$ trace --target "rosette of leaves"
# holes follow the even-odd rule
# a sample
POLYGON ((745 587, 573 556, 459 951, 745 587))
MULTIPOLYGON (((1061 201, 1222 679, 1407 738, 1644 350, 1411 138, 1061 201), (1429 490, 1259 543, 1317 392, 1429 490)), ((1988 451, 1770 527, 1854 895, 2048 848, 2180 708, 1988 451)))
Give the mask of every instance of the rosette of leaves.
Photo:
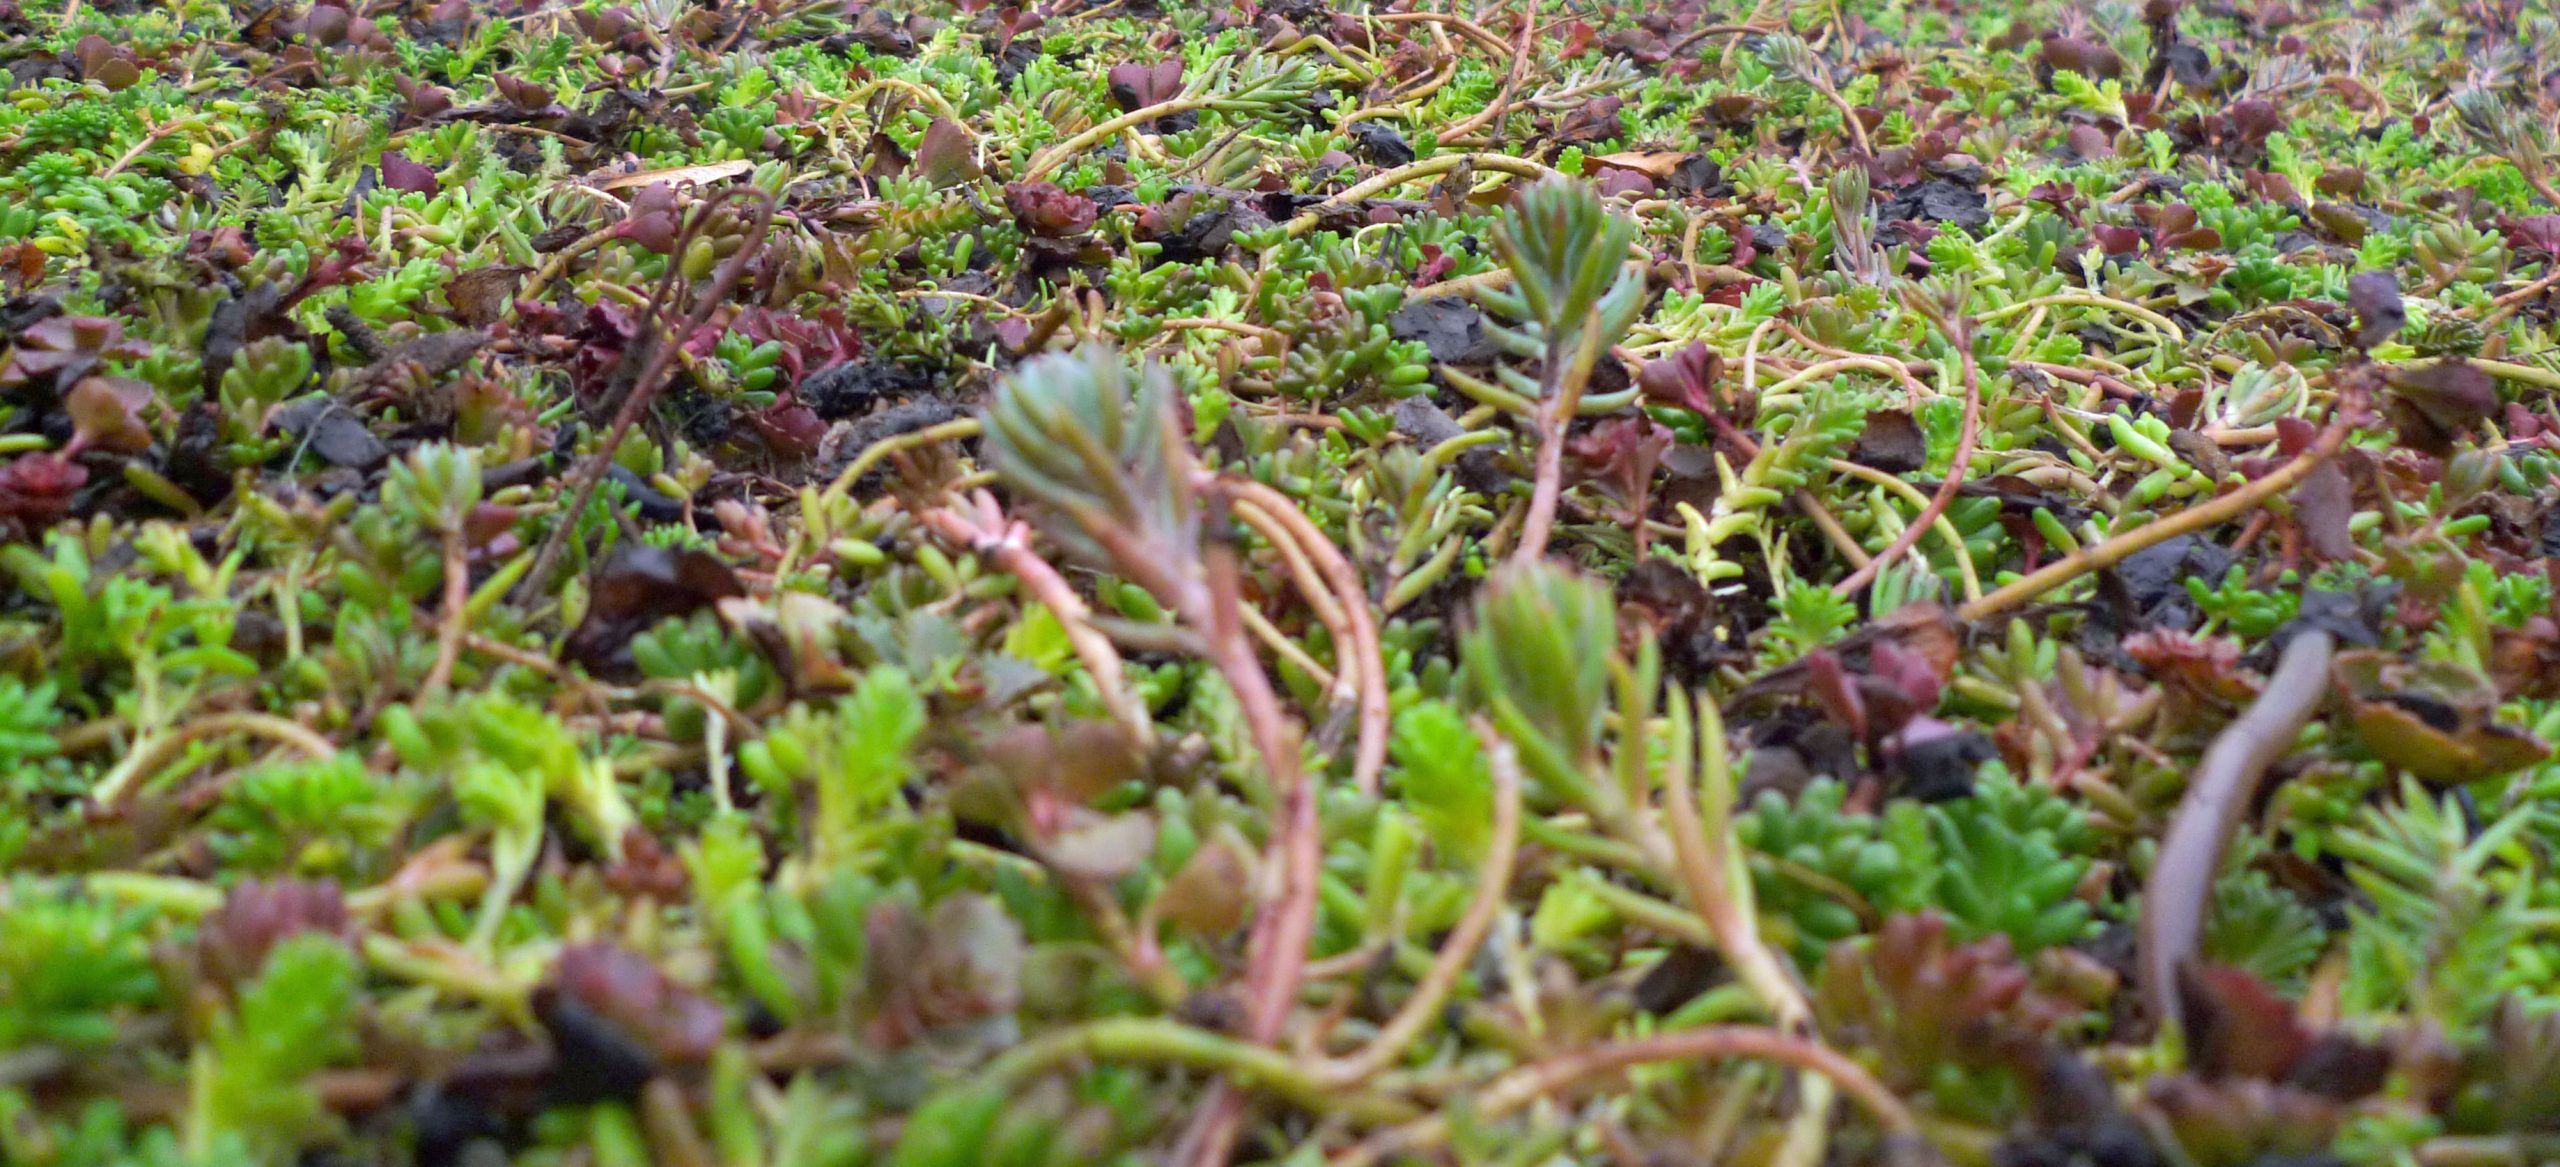
POLYGON ((2461 125, 2482 145, 2511 162, 2533 187, 2556 205, 2560 205, 2560 194, 2555 194, 2548 166, 2557 146, 2552 126, 2541 116, 2506 99, 2497 89, 2482 87, 2455 94, 2451 100, 2461 125))
POLYGON ((1602 805, 1604 787, 1584 776, 1597 770, 1602 716, 1608 705, 1617 637, 1615 602, 1602 582, 1566 567, 1541 561, 1500 567, 1489 581, 1471 627, 1460 638, 1460 655, 1470 684, 1490 709, 1496 726, 1519 747, 1530 774, 1568 801, 1581 806, 1602 805))
POLYGON ((1091 343, 1070 353, 1049 355, 1027 362, 1001 384, 985 415, 987 450, 1001 482, 1049 508, 1066 523, 1052 525, 1051 534, 1084 555, 1121 564, 1187 564, 1198 559, 1198 529, 1194 491, 1186 472, 1194 461, 1174 416, 1176 393, 1170 374, 1157 365, 1133 373, 1117 349, 1091 343))
POLYGON ((1645 284, 1642 271, 1627 262, 1637 229, 1631 221, 1610 212, 1588 184, 1550 177, 1530 186, 1494 228, 1495 249, 1512 275, 1511 287, 1479 290, 1477 299, 1494 314, 1520 322, 1515 326, 1488 319, 1487 332, 1507 354, 1542 361, 1543 377, 1535 379, 1509 367, 1497 370, 1497 377, 1510 389, 1533 400, 1546 400, 1569 388, 1576 392, 1598 356, 1623 335, 1642 306, 1645 284))
MULTIPOLYGON (((1843 809, 1848 787, 1833 779, 1821 779, 1806 788, 1791 802, 1775 791, 1765 789, 1735 822, 1738 840, 1747 848, 1758 901, 1767 914, 1793 926, 1798 956, 1814 961, 1833 943, 1855 936, 1862 926, 1860 910, 1839 893, 1845 888, 1873 911, 1920 907, 1914 893, 1926 890, 1928 880, 1894 836, 1909 836, 1922 825, 1916 820, 1897 824, 1843 809)), ((1918 807, 1904 802, 1895 816, 1910 820, 1918 807)))
POLYGON ((2092 838, 2084 810, 2048 792, 1986 771, 1974 786, 1974 796, 1932 805, 1928 810, 1937 860, 1929 900, 1951 916, 1963 931, 1979 936, 2002 935, 2026 953, 2083 939, 2093 928, 2092 909, 2073 894, 2093 861, 2084 853, 2092 838))
POLYGON ((1836 945, 1824 959, 1813 1003, 1825 1031, 1835 1039, 1855 1039, 1875 1050, 1880 1071, 1901 1090, 1931 1089, 1940 1105, 1982 1113, 1994 1099, 1986 1073, 2010 1068, 2078 1010, 2070 1002, 2039 993, 2003 935, 1958 945, 1947 920, 1934 914, 1892 917, 1868 941, 1836 945))

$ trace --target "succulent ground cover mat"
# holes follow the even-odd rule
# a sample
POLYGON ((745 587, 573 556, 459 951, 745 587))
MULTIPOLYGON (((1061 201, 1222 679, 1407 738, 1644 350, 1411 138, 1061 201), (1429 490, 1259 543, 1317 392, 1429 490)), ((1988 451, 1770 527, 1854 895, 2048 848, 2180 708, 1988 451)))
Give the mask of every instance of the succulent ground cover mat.
POLYGON ((2560 1152, 2560 17, 2529 0, 0 0, 0 1163, 10 1167, 1398 1167, 2526 1167, 2560 1152))

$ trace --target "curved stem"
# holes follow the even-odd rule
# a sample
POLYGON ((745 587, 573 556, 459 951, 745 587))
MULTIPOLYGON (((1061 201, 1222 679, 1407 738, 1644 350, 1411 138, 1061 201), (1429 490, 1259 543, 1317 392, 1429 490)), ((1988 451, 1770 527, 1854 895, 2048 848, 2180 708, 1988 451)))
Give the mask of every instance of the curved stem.
POLYGON ((2138 933, 2143 994, 2164 1026, 2181 1023, 2176 974, 2197 955, 2214 882, 2230 841, 2244 819, 2265 769, 2292 749, 2299 732, 2324 701, 2334 642, 2329 632, 2309 628, 2292 637, 2256 700, 2239 719, 2224 729, 2204 755, 2165 833, 2144 893, 2138 933))
POLYGON ((1356 744, 1353 774, 1356 788, 1366 795, 1375 795, 1386 755, 1391 715, 1391 691, 1385 668, 1382 641, 1360 575, 1331 539, 1325 536, 1289 497, 1262 483, 1246 480, 1233 484, 1238 501, 1249 504, 1240 515, 1259 510, 1293 538, 1337 594, 1342 618, 1351 638, 1341 651, 1351 654, 1352 660, 1336 662, 1341 671, 1357 670, 1359 731, 1356 744))
POLYGON ((532 273, 516 293, 516 299, 538 301, 543 290, 554 280, 564 273, 568 264, 578 257, 614 239, 620 223, 616 222, 578 238, 546 258, 542 266, 532 273))
POLYGON ((981 1071, 976 1081, 984 1088, 1012 1088, 1035 1076, 1079 1058, 1170 1063, 1223 1074, 1234 1080, 1269 1091, 1314 1112, 1342 1114, 1363 1122, 1402 1121, 1416 1113, 1410 1104, 1382 1095, 1344 1091, 1309 1071, 1293 1057, 1277 1050, 1165 1019, 1121 1018, 1092 1022, 1044 1035, 1012 1048, 981 1071))
MULTIPOLYGON (((1761 1027, 1710 1026, 1577 1050, 1514 1071, 1475 1093, 1468 1113, 1477 1121, 1490 1121, 1587 1079, 1648 1063, 1694 1059, 1752 1057, 1781 1062, 1825 1076, 1894 1135, 1913 1136, 1920 1132, 1913 1113, 1861 1065, 1826 1046, 1761 1027)), ((1450 1119, 1435 1115, 1379 1134, 1332 1161, 1331 1167, 1366 1167, 1389 1155, 1418 1151, 1442 1143, 1449 1135, 1450 1119)))
POLYGON ((2075 306, 2111 309, 2144 321, 2163 333, 2173 343, 2184 342, 2184 332, 2174 321, 2147 307, 2132 302, 2091 293, 2065 292, 2031 298, 1983 313, 1976 319, 1980 323, 1991 323, 2019 313, 2046 306, 2075 306))
POLYGON ((1562 487, 1562 455, 1565 436, 1580 407, 1591 370, 1601 350, 1597 308, 1579 331, 1579 340, 1568 354, 1551 341, 1547 348, 1545 382, 1533 419, 1538 444, 1531 498, 1522 529, 1522 538, 1512 557, 1514 563, 1531 564, 1542 557, 1549 541, 1562 487))
POLYGON ((336 756, 337 745, 298 723, 268 714, 237 711, 194 718, 174 729, 139 742, 118 765, 93 788, 91 799, 102 806, 117 802, 130 785, 165 764, 192 742, 233 732, 249 733, 297 748, 317 761, 336 756))
MULTIPOLYGON (((1862 480, 1896 495, 1917 508, 1925 509, 1930 499, 1907 481, 1865 465, 1840 459, 1828 459, 1827 464, 1834 472, 1862 480)), ((1977 600, 1982 594, 1978 573, 1960 533, 1942 513, 1931 526, 1952 551, 1959 566, 1961 582, 1968 601, 1977 600)))
POLYGON ((443 533, 443 557, 444 585, 437 655, 421 686, 421 693, 430 696, 440 695, 447 689, 461 650, 467 626, 469 582, 462 529, 457 526, 443 533))
POLYGON ((1505 154, 1479 152, 1440 155, 1383 172, 1344 190, 1326 201, 1301 213, 1286 224, 1284 233, 1293 238, 1313 229, 1328 213, 1406 183, 1447 173, 1463 165, 1524 178, 1543 178, 1559 172, 1536 162, 1505 154))
POLYGON ((1536 4, 1525 6, 1518 18, 1520 27, 1513 44, 1506 47, 1511 60, 1502 86, 1491 102, 1474 115, 1441 131, 1437 137, 1444 142, 1464 137, 1497 120, 1505 113, 1534 56, 1529 50, 1536 28, 1536 4))
MULTIPOLYGON (((1024 542, 1018 523, 1009 529, 998 519, 990 527, 975 525, 951 510, 936 510, 923 516, 924 523, 941 537, 984 557, 1019 580, 1027 592, 1056 616, 1075 654, 1092 676, 1107 708, 1128 734, 1132 745, 1141 748, 1153 738, 1153 724, 1145 709, 1131 696, 1121 658, 1108 639, 1092 625, 1090 610, 1059 573, 1024 542)), ((981 494, 981 509, 993 509, 992 500, 981 494)))
POLYGON ((1090 127, 1033 155, 1026 163, 1020 181, 1027 182, 1035 181, 1077 153, 1123 131, 1161 118, 1206 108, 1217 100, 1213 94, 1194 94, 1180 96, 1137 109, 1090 127))

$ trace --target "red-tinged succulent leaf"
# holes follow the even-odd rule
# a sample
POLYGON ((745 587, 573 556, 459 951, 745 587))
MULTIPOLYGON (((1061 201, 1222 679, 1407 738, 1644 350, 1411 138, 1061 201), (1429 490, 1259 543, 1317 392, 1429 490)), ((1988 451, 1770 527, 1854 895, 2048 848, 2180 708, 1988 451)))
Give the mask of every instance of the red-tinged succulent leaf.
POLYGON ((271 882, 252 878, 232 886, 221 905, 205 917, 197 932, 196 957, 199 970, 214 984, 232 989, 256 979, 274 946, 297 935, 317 934, 344 942, 354 936, 352 921, 340 889, 334 882, 281 879, 271 882))
POLYGON ((402 192, 433 196, 441 190, 441 184, 436 171, 432 168, 411 160, 398 151, 390 151, 383 154, 380 160, 381 183, 385 186, 402 192))
POLYGON ((2456 358, 2417 368, 2396 368, 2391 371, 2386 408, 2405 445, 2436 456, 2450 455, 2455 441, 2495 414, 2500 404, 2494 381, 2478 367, 2456 358))
POLYGON ((157 411, 158 399, 155 388, 149 383, 121 377, 93 376, 82 379, 64 398, 64 407, 75 425, 71 450, 95 448, 130 454, 150 449, 154 436, 145 413, 157 411))
POLYGON ((2549 616, 2539 615, 2529 618, 2521 628, 2498 627, 2492 631, 2493 649, 2486 669, 2504 697, 2543 700, 2560 697, 2560 622, 2549 616))
POLYGON ((1051 182, 1008 183, 1004 188, 1006 203, 1023 231, 1037 237, 1061 239, 1083 234, 1091 228, 1099 214, 1098 206, 1088 197, 1066 191, 1051 182))
POLYGON ((1597 32, 1588 21, 1574 20, 1565 24, 1563 41, 1556 51, 1558 58, 1564 60, 1574 60, 1588 52, 1597 32))
POLYGON ((2170 629, 2154 628, 2129 636, 2121 643, 2125 653, 2163 683, 2219 705, 2243 702, 2253 695, 2252 687, 2237 674, 2241 645, 2227 638, 2203 637, 2170 629))
POLYGON ((1025 942, 1020 924, 993 900, 969 892, 943 898, 927 916, 907 904, 891 902, 875 907, 865 924, 867 982, 862 995, 864 1037, 878 1046, 894 1050, 941 1031, 1012 1012, 1019 1002, 1025 942))
POLYGON ((2360 273, 2350 279, 2348 285, 2348 304, 2356 313, 2358 325, 2355 340, 2357 347, 2368 350, 2397 334, 2406 325, 2407 315, 2396 277, 2391 272, 2360 273))
POLYGON ((1764 99, 1744 94, 1733 93, 1718 96, 1707 101, 1703 116, 1709 124, 1722 127, 1746 127, 1754 123, 1760 113, 1768 108, 1769 103, 1764 99))
POLYGON ((2303 202, 2302 196, 2289 179, 2282 174, 2266 171, 2255 171, 2248 174, 2245 183, 2251 194, 2260 200, 2286 206, 2297 206, 2303 202))
POLYGON ((734 331, 759 345, 770 342, 781 345, 780 367, 785 375, 785 387, 797 387, 809 372, 848 362, 861 355, 863 346, 859 333, 844 322, 842 308, 829 307, 810 317, 762 306, 753 306, 737 311, 726 320, 707 324, 685 343, 686 351, 697 357, 709 357, 724 334, 734 331))
POLYGON ((617 5, 599 10, 578 10, 575 14, 576 23, 582 34, 596 43, 630 52, 640 52, 650 47, 650 40, 636 11, 627 5, 617 5))
POLYGON ((2142 250, 2146 236, 2139 228, 2112 224, 2093 224, 2090 229, 2093 238, 2108 255, 2128 255, 2142 250))
POLYGON ((2501 225, 2508 244, 2516 250, 2540 256, 2547 260, 2560 259, 2560 214, 2543 214, 2503 220, 2501 225))
POLYGON ((449 111, 453 104, 453 93, 447 88, 405 76, 395 77, 395 87, 403 99, 402 117, 410 121, 422 121, 434 118, 449 111))
POLYGON ((83 80, 99 84, 112 91, 121 91, 140 81, 140 70, 130 49, 116 45, 100 36, 92 34, 81 38, 73 47, 72 56, 77 63, 83 80))
POLYGON ((372 248, 362 235, 350 233, 331 240, 328 249, 316 256, 308 273, 276 304, 279 311, 288 310, 319 291, 361 282, 372 277, 372 248))
POLYGON ((1673 431, 1649 417, 1637 414, 1612 419, 1568 440, 1566 451, 1574 476, 1603 483, 1629 513, 1623 517, 1628 521, 1639 521, 1662 456, 1676 441, 1673 431))
POLYGON ((2083 159, 2100 159, 2111 158, 2115 152, 2112 136, 2099 127, 2085 124, 2071 127, 2067 133, 2067 143, 2074 156, 2083 159))
POLYGON ((510 534, 521 515, 520 508, 489 502, 482 502, 475 505, 466 517, 464 531, 466 545, 475 549, 489 547, 501 538, 510 534))
POLYGON ((676 981, 649 959, 608 940, 568 945, 559 952, 546 989, 603 1019, 640 1045, 663 1066, 697 1066, 707 1063, 725 1031, 725 1020, 717 1003, 676 981))
POLYGON ((2332 167, 2321 174, 2315 181, 2314 186, 2320 194, 2335 198, 2350 198, 2363 194, 2369 180, 2365 171, 2352 167, 2332 167))
POLYGON ((2074 1005, 2034 990, 2032 974, 2016 960, 2007 936, 1997 934, 1965 945, 1952 944, 1944 917, 1927 914, 1891 916, 1868 941, 1844 941, 1827 952, 1816 985, 1814 1004, 1825 1034, 1877 1049, 1887 1080, 1906 1090, 1926 1085, 1939 1066, 1987 1069, 2022 1063, 2059 1024, 2079 1012, 2074 1005))
POLYGON ((2279 453, 2289 457, 2298 456, 2310 448, 2318 434, 2318 427, 2310 422, 2300 418, 2289 416, 2277 419, 2273 424, 2277 435, 2279 453))
POLYGON ((14 337, 5 361, 0 361, 0 387, 23 390, 27 395, 46 401, 99 369, 108 360, 137 360, 149 354, 149 345, 124 338, 122 322, 106 316, 52 316, 27 326, 14 337))
POLYGON ((545 110, 555 104, 554 92, 546 86, 504 73, 495 76, 494 84, 500 95, 518 110, 529 112, 545 110))
POLYGON ((1638 373, 1638 386, 1649 400, 1706 414, 1716 411, 1712 393, 1723 377, 1725 361, 1721 354, 1710 345, 1698 343, 1680 349, 1668 357, 1646 361, 1638 373))
POLYGON ((67 516, 73 496, 88 480, 88 470, 77 462, 53 453, 26 454, 0 467, 0 516, 15 522, 22 530, 41 531, 67 516))
POLYGON ((2120 79, 2125 69, 2123 58, 2113 49, 2095 41, 2079 36, 2049 35, 2044 38, 2038 56, 2039 62, 2048 69, 2073 72, 2094 80, 2120 79))
POLYGON ((787 459, 806 459, 817 452, 828 430, 828 423, 814 411, 794 397, 786 397, 750 416, 751 423, 767 445, 777 454, 787 459))
POLYGON ((683 228, 680 198, 674 188, 667 183, 659 182, 646 186, 632 196, 623 220, 614 226, 614 236, 637 244, 658 255, 671 255, 683 228))
POLYGON ((2156 236, 2175 234, 2195 228, 2198 222, 2198 213, 2191 205, 2185 203, 2139 204, 2133 208, 2137 219, 2156 236))
POLYGON ((1655 184, 1652 179, 1641 173, 1631 170, 1615 168, 1602 168, 1594 181, 1594 187, 1605 197, 1625 196, 1639 198, 1652 195, 1655 191, 1655 184))
POLYGON ((2241 141, 2252 144, 2261 143, 2274 132, 2283 128, 2286 120, 2277 104, 2263 99, 2250 98, 2234 103, 2225 114, 2233 134, 2241 141))
POLYGON ((976 180, 983 173, 975 157, 975 144, 968 131, 948 118, 936 118, 928 127, 916 149, 915 163, 919 172, 936 187, 947 187, 976 180))
POLYGON ((2290 497, 2295 525, 2302 535, 2305 547, 2320 559, 2330 561, 2354 559, 2356 550, 2350 526, 2354 511, 2352 487, 2345 473, 2333 461, 2322 463, 2301 481, 2290 497))
POLYGON ((1847 730, 1853 738, 1863 740, 1868 737, 1868 724, 1864 700, 1857 685, 1839 656, 1826 649, 1815 649, 1803 658, 1808 693, 1834 721, 1847 730))
POLYGON ((2239 969, 2210 966, 2181 970, 2177 986, 2188 1031, 2186 1037, 2189 1059, 2199 1076, 2209 1080, 2236 1076, 2281 1081, 2310 1048, 2315 1037, 2296 1015, 2293 1006, 2258 979, 2239 969))
POLYGON ((1893 696, 1892 704, 1899 707, 1898 715, 1884 716, 1884 703, 1877 700, 1878 685, 1866 686, 1869 707, 1877 713, 1878 731, 1889 732, 1910 718, 1934 709, 1948 676, 1943 661, 1922 650, 1890 639, 1878 640, 1871 649, 1868 677, 1893 696))
POLYGON ((1577 107, 1560 120, 1552 135, 1553 140, 1562 143, 1593 143, 1625 136, 1623 113, 1626 100, 1613 95, 1591 99, 1577 107))

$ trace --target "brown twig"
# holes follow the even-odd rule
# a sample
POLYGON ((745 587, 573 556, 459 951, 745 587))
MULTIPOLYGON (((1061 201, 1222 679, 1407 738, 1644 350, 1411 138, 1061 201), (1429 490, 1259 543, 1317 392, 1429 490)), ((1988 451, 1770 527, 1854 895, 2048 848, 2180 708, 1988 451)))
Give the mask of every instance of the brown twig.
POLYGON ((1959 608, 1959 618, 1975 622, 2037 597, 2084 574, 2108 567, 2143 549, 2182 534, 2210 527, 2238 516, 2292 488, 2338 450, 2349 433, 2349 418, 2362 410, 2360 403, 2341 400, 2329 423, 2312 447, 2290 462, 2228 494, 2139 526, 2088 546, 1959 608))
POLYGON ((671 338, 657 334, 667 304, 682 277, 681 265, 671 264, 655 292, 638 334, 648 340, 648 359, 625 395, 602 442, 576 472, 571 504, 546 538, 532 566, 514 592, 518 603, 528 603, 548 588, 553 567, 591 501, 620 444, 655 397, 682 345, 703 325, 741 279, 748 264, 760 251, 776 207, 772 197, 756 187, 726 187, 705 200, 688 220, 675 245, 674 253, 680 256, 708 224, 715 211, 745 191, 756 202, 742 246, 721 264, 694 310, 671 338))
POLYGON ((2502 323, 2534 298, 2560 283, 2560 265, 2555 270, 2525 286, 2499 295, 2489 302, 2490 311, 2479 323, 2484 331, 2502 323))
MULTIPOLYGON (((1241 606, 1237 558, 1231 546, 1213 545, 1204 556, 1204 578, 1170 590, 1171 607, 1204 636, 1210 661, 1228 683, 1269 771, 1276 805, 1270 844, 1281 876, 1277 899, 1258 912, 1247 937, 1246 1038, 1267 1045, 1279 1037, 1305 978, 1307 948, 1314 931, 1323 853, 1314 787, 1304 771, 1297 740, 1237 614, 1241 606)), ((1230 1083, 1221 1083, 1204 1102, 1183 1142, 1191 1152, 1186 1161, 1208 1167, 1225 1163, 1241 1127, 1245 1096, 1230 1083)), ((1128 571, 1133 556, 1114 555, 1128 571)))
POLYGON ((1665 59, 1677 58, 1700 41, 1713 36, 1744 36, 1776 32, 1778 29, 1752 23, 1704 25, 1686 34, 1667 49, 1665 59))
POLYGON ((232 733, 246 733, 298 749, 315 760, 325 760, 336 755, 337 745, 296 722, 263 713, 236 711, 192 718, 171 730, 139 740, 123 760, 92 789, 91 800, 99 806, 115 806, 133 783, 149 777, 192 743, 232 733))

